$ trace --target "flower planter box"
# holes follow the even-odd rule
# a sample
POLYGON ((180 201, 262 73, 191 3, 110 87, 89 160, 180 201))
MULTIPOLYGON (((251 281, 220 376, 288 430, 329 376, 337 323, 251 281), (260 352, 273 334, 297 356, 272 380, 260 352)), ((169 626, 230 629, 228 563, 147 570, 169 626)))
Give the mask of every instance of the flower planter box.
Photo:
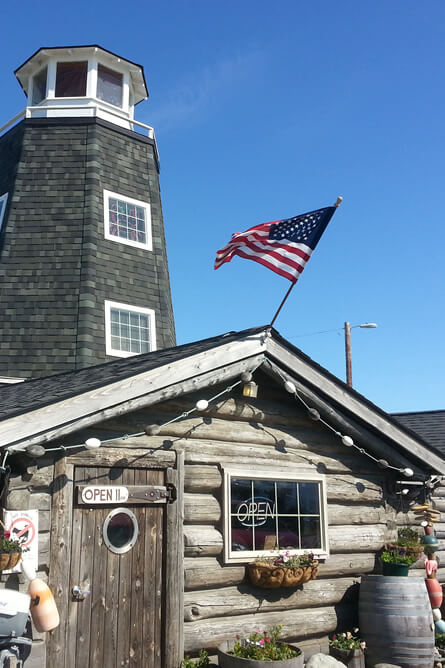
POLYGON ((329 649, 329 654, 346 665, 349 668, 365 668, 365 661, 364 652, 360 649, 353 650, 341 649, 330 646, 329 649))
POLYGON ((218 661, 220 668, 299 668, 303 668, 304 664, 304 653, 301 651, 300 655, 290 659, 271 661, 267 661, 252 659, 248 659, 234 656, 229 653, 232 645, 234 644, 225 643, 218 648, 218 661))
POLYGON ((11 552, 7 553, 0 553, 0 571, 7 570, 14 568, 18 563, 21 557, 21 552, 11 552))
POLYGON ((296 587, 312 579, 316 578, 318 571, 318 561, 314 561, 310 566, 293 568, 281 566, 275 566, 262 562, 258 561, 247 564, 247 569, 249 577, 252 584, 261 588, 274 589, 279 588, 296 587))

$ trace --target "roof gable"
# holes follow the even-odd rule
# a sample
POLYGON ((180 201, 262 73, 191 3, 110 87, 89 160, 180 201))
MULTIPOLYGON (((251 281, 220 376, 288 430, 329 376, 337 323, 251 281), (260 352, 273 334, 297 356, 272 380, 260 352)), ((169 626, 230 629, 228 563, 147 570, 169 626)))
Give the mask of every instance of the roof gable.
POLYGON ((115 416, 222 382, 229 382, 246 370, 253 370, 259 367, 281 384, 286 378, 292 380, 309 405, 315 405, 326 420, 380 457, 389 452, 397 466, 415 466, 419 473, 432 470, 445 474, 445 459, 429 450, 427 443, 313 361, 268 326, 226 334, 201 341, 100 365, 86 369, 0 388, 0 447, 11 446, 21 448, 32 443, 44 443, 115 416))

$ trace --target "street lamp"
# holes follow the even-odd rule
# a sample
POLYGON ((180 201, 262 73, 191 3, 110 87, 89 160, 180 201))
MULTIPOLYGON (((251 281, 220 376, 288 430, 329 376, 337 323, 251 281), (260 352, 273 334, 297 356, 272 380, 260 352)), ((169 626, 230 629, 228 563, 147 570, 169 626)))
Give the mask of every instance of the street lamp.
POLYGON ((378 324, 374 323, 365 323, 351 326, 349 322, 344 322, 345 344, 346 370, 346 381, 348 386, 352 388, 352 371, 351 348, 351 328, 376 328, 378 324))

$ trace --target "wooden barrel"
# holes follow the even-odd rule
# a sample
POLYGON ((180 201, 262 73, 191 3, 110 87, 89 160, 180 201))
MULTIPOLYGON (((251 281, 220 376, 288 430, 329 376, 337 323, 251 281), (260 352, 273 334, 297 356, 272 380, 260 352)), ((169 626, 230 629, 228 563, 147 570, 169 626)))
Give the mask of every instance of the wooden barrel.
POLYGON ((434 653, 434 625, 430 603, 424 579, 419 577, 402 578, 394 576, 364 575, 360 586, 359 613, 360 636, 366 641, 366 664, 372 667, 379 663, 386 663, 408 668, 432 668, 434 653))

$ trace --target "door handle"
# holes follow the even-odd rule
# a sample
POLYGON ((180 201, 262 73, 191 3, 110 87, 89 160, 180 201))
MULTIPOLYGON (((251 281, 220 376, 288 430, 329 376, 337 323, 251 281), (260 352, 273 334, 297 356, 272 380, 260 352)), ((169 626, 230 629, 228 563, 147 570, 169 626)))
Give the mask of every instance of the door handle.
POLYGON ((82 599, 84 598, 91 593, 89 590, 82 590, 78 585, 74 585, 72 589, 72 594, 74 598, 78 599, 82 599))

